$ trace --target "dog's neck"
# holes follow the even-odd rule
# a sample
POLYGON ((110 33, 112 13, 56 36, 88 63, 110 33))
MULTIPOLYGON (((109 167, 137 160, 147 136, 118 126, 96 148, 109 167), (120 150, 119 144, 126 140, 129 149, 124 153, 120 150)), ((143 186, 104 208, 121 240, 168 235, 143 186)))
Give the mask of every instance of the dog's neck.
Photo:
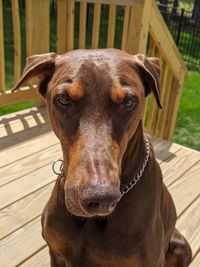
POLYGON ((123 185, 127 185, 130 181, 132 176, 136 174, 138 170, 142 167, 146 153, 146 143, 144 139, 143 129, 142 125, 142 121, 141 121, 134 135, 130 140, 127 147, 126 151, 123 157, 122 164, 121 175, 122 179, 121 181, 123 185))

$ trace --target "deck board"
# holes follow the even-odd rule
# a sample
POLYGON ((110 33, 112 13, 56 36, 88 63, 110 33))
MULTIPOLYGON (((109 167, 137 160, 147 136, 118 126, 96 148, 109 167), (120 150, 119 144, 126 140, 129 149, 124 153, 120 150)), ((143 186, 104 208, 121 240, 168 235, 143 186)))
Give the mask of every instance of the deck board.
POLYGON ((200 265, 200 250, 197 255, 195 257, 193 261, 190 266, 191 267, 199 267, 200 265))
POLYGON ((200 192, 200 176, 199 178, 200 170, 200 162, 194 166, 179 179, 172 184, 169 188, 170 193, 171 193, 173 198, 179 215, 183 213, 195 199, 199 196, 200 192))
POLYGON ((49 251, 47 247, 44 248, 40 251, 24 262, 24 263, 19 266, 21 267, 49 267, 50 265, 49 251))
POLYGON ((176 155, 173 159, 168 161, 161 165, 163 175, 164 179, 166 185, 169 186, 178 179, 178 178, 183 176, 185 172, 186 172, 196 164, 200 161, 200 153, 196 153, 193 151, 182 148, 178 151, 177 151, 176 155))
POLYGON ((188 240, 191 246, 193 251, 193 255, 196 255, 197 253, 200 249, 200 195, 191 205, 182 216, 178 219, 177 223, 177 227, 184 235, 188 237, 188 240))
POLYGON ((56 145, 53 145, 41 150, 36 153, 30 155, 17 161, 13 162, 10 164, 0 169, 0 187, 13 181, 14 180, 19 179, 19 178, 34 172, 36 169, 41 168, 47 165, 49 166, 55 159, 55 158, 59 158, 62 156, 60 146, 56 145), (16 171, 20 174, 16 178, 16 171))
MULTIPOLYGON (((43 150, 44 149, 51 146, 51 145, 58 144, 58 140, 53 132, 49 132, 51 133, 45 133, 41 135, 37 138, 33 138, 33 139, 30 138, 28 142, 24 141, 9 147, 1 150, 0 164, 0 168, 8 165, 33 154, 43 150), (14 157, 8 156, 9 155, 14 155, 14 157)), ((8 141, 6 141, 10 144, 12 144, 12 137, 11 140, 8 136, 8 141)), ((27 130, 25 132, 26 134, 23 135, 27 135, 27 130)))
POLYGON ((0 188, 0 209, 2 209, 22 198, 25 196, 30 194, 35 191, 41 188, 55 180, 55 175, 52 173, 52 169, 48 167, 50 166, 48 165, 42 167, 35 170, 32 174, 28 174, 19 179, 17 179, 10 183, 0 188))
POLYGON ((45 241, 42 239, 41 232, 41 221, 40 217, 39 217, 27 224, 8 236, 1 240, 0 252, 1 258, 1 266, 11 267, 15 266, 19 264, 29 257, 34 254, 45 245, 45 241))
MULTIPOLYGON (((44 109, 40 110, 32 109, 2 117, 0 121, 0 129, 4 129, 2 137, 0 141, 0 202, 0 238, 1 242, 0 251, 1 266, 44 267, 49 266, 49 261, 48 250, 41 236, 40 215, 45 204, 50 195, 56 177, 51 170, 51 165, 54 160, 61 157, 61 149, 58 140, 53 133, 47 119, 44 109)), ((186 237, 189 241, 193 250, 194 260, 190 267, 196 267, 200 266, 200 183, 199 175, 200 171, 200 153, 176 144, 172 144, 166 141, 153 137, 151 137, 156 157, 162 169, 164 180, 172 195, 177 209, 178 216, 177 227, 186 237)))
POLYGON ((50 196, 53 186, 53 181, 51 184, 47 185, 41 189, 40 189, 25 197, 10 205, 3 209, 0 213, 0 241, 4 237, 15 231, 35 218, 41 215, 41 211, 43 210, 45 204, 50 196))
POLYGON ((157 143, 154 146, 154 150, 156 158, 159 164, 161 165, 165 162, 167 162, 175 157, 176 157, 176 153, 181 149, 179 145, 175 144, 172 144, 166 141, 162 140, 161 142, 157 143))

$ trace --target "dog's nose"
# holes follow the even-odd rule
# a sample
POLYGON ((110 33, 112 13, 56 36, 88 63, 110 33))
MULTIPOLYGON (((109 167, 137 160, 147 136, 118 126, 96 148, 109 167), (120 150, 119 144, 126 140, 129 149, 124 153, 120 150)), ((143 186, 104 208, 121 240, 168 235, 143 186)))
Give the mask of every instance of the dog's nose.
POLYGON ((92 185, 94 186, 89 186, 82 188, 81 192, 80 201, 81 206, 85 211, 91 215, 104 216, 112 212, 116 206, 121 196, 120 191, 116 188, 111 187, 107 186, 96 186, 92 185))
POLYGON ((105 215, 113 211, 116 206, 119 199, 115 197, 109 197, 105 196, 105 197, 102 196, 101 198, 95 197, 97 198, 90 198, 84 199, 81 201, 81 205, 86 212, 91 214, 98 215, 105 215))

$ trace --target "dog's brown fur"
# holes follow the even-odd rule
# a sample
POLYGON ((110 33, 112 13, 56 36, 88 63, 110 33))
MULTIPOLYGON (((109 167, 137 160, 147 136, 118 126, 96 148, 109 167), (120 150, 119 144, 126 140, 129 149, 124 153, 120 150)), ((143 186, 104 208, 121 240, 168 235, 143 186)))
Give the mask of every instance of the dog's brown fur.
POLYGON ((35 56, 29 58, 21 79, 15 87, 14 91, 25 81, 32 77, 39 76, 41 80, 39 90, 42 96, 46 99, 50 120, 54 131, 60 141, 63 153, 64 165, 64 174, 58 177, 51 196, 44 210, 42 218, 43 237, 49 245, 52 267, 166 267, 187 267, 191 260, 191 251, 187 242, 175 228, 176 214, 172 199, 163 182, 161 171, 156 161, 151 147, 150 159, 140 180, 135 187, 120 199, 120 193, 143 164, 146 151, 141 120, 146 96, 152 91, 160 108, 159 94, 159 76, 160 72, 159 63, 156 58, 146 58, 142 55, 133 56, 121 51, 113 49, 103 50, 79 50, 70 52, 60 56, 52 53, 35 56))

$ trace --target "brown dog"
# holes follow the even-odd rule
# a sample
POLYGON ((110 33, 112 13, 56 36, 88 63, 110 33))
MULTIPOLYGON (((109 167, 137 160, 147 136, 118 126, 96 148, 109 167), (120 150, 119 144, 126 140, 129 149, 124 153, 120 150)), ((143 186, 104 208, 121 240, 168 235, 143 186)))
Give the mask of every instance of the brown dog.
POLYGON ((31 77, 40 77, 39 93, 46 99, 50 120, 54 131, 61 143, 63 154, 63 173, 58 177, 50 199, 43 212, 42 220, 43 236, 50 248, 51 262, 51 267, 187 267, 191 260, 191 251, 187 242, 175 228, 176 214, 172 199, 163 182, 161 171, 155 159, 152 148, 143 133, 142 122, 142 116, 146 96, 152 91, 160 108, 159 94, 159 77, 160 71, 158 58, 146 58, 142 55, 133 56, 121 51, 113 49, 104 50, 77 50, 59 56, 54 53, 33 56, 29 58, 21 79, 13 90, 19 88, 21 84, 31 77))

